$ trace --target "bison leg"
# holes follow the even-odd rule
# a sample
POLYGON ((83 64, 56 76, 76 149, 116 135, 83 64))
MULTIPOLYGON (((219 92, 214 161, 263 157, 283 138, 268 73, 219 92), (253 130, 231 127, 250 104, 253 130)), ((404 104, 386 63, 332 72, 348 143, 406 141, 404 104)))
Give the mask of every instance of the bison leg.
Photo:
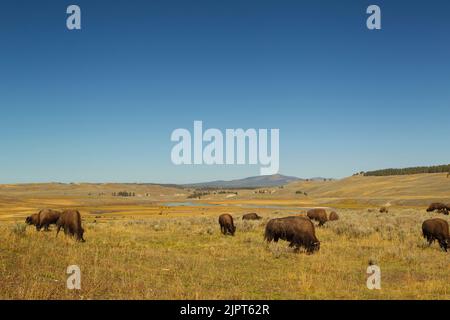
POLYGON ((425 232, 423 232, 423 236, 426 240, 428 242, 428 246, 432 246, 431 245, 433 241, 433 237, 429 234, 425 232))
POLYGON ((81 242, 85 242, 85 241, 82 234, 78 233, 77 233, 76 237, 77 241, 81 242))
POLYGON ((57 228, 56 237, 57 237, 60 231, 61 227, 62 226, 58 226, 57 228))
POLYGON ((445 240, 439 239, 438 241, 441 248, 442 249, 446 252, 447 252, 447 241, 445 240))

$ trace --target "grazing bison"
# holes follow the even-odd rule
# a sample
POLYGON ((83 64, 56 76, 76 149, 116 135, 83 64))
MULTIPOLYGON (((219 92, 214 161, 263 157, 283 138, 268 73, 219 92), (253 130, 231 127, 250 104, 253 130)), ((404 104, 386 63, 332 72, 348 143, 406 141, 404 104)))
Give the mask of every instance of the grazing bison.
POLYGON ((339 218, 338 214, 334 211, 332 211, 329 215, 329 219, 327 220, 331 221, 335 221, 340 219, 339 218))
POLYGON ((56 224, 57 221, 61 213, 58 211, 50 209, 44 209, 38 212, 38 225, 37 223, 36 228, 39 232, 40 229, 44 228, 44 231, 49 231, 49 226, 52 224, 56 224))
POLYGON ((229 235, 235 236, 234 235, 236 228, 234 225, 233 218, 230 214, 221 214, 219 218, 219 222, 221 230, 221 231, 224 235, 231 234, 229 235))
POLYGON ((315 227, 310 219, 303 217, 295 216, 293 217, 277 218, 269 221, 266 226, 264 239, 268 242, 272 241, 276 242, 280 239, 290 242, 289 247, 295 247, 295 251, 298 252, 299 248, 302 247, 306 248, 308 253, 312 253, 320 249, 320 243, 315 234, 315 227))
POLYGON ((427 209, 426 211, 428 212, 432 212, 436 210, 440 213, 444 213, 442 214, 448 215, 450 210, 450 207, 442 203, 432 203, 427 209))
POLYGON ((37 228, 35 229, 38 230, 39 216, 37 213, 36 214, 32 214, 32 215, 27 217, 25 221, 27 225, 33 225, 37 228))
POLYGON ((263 218, 256 213, 249 213, 244 215, 243 214, 242 220, 259 220, 263 218))
POLYGON ((318 226, 323 226, 328 219, 327 220, 327 215, 325 210, 323 209, 311 209, 307 211, 307 216, 312 220, 318 221, 319 222, 318 226))
POLYGON ((441 248, 447 252, 448 245, 450 244, 449 227, 448 222, 442 219, 438 218, 430 219, 423 222, 422 227, 423 237, 427 240, 430 246, 436 239, 438 241, 441 248))
POLYGON ((380 208, 379 212, 382 213, 388 213, 389 212, 388 208, 383 206, 383 207, 380 208))
POLYGON ((66 235, 75 236, 77 241, 85 242, 84 237, 83 239, 84 230, 81 223, 81 216, 78 210, 67 210, 62 212, 59 218, 56 223, 57 227, 57 232, 56 236, 58 236, 60 229, 63 228, 66 235))

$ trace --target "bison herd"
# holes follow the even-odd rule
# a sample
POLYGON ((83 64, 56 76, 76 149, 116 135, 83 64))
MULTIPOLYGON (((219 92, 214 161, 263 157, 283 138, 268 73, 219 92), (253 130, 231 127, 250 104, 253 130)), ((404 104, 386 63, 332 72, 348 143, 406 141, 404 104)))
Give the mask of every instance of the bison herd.
POLYGON ((83 237, 84 231, 82 227, 81 216, 78 210, 66 210, 62 211, 62 212, 50 209, 42 209, 37 214, 33 214, 26 218, 25 222, 29 225, 34 225, 39 232, 43 227, 45 232, 49 230, 50 225, 56 225, 57 230, 56 237, 59 233, 61 228, 63 229, 65 234, 74 237, 78 241, 84 242, 85 241, 83 237))
MULTIPOLYGON (((273 219, 268 222, 265 229, 264 239, 268 242, 278 242, 279 239, 284 240, 289 242, 289 247, 293 247, 296 253, 301 248, 305 248, 307 253, 312 253, 320 249, 320 242, 317 238, 315 232, 315 228, 313 220, 318 222, 318 226, 323 226, 328 221, 334 221, 339 219, 338 214, 333 210, 328 216, 324 209, 312 209, 307 212, 307 217, 299 216, 292 216, 273 219)), ((231 215, 226 213, 219 216, 219 223, 222 234, 234 236, 236 229, 233 218, 231 215)), ((263 218, 256 213, 243 214, 242 220, 260 220, 263 218)))
MULTIPOLYGON (((269 220, 265 228, 264 239, 268 242, 278 242, 279 239, 289 242, 289 247, 293 247, 296 253, 301 248, 305 249, 307 253, 312 253, 320 249, 320 241, 316 238, 314 221, 318 223, 317 226, 322 227, 326 222, 339 220, 339 215, 334 211, 327 214, 326 210, 321 208, 315 208, 307 211, 306 216, 291 216, 269 220)), ((78 241, 85 242, 83 237, 84 231, 80 213, 76 210, 68 210, 58 211, 50 209, 44 209, 27 217, 25 221, 28 225, 34 225, 37 231, 43 229, 48 232, 50 225, 55 225, 57 230, 56 235, 57 237, 62 227, 65 234, 74 238, 78 241)), ((447 220, 439 218, 434 218, 423 221, 422 228, 422 233, 424 237, 430 245, 436 240, 442 249, 446 252, 450 244, 449 227, 447 220)), ((222 214, 219 218, 219 223, 221 231, 224 235, 229 235, 234 236, 236 229, 233 218, 230 214, 222 214)), ((440 203, 433 203, 425 210, 428 212, 436 211, 448 215, 450 211, 450 206, 440 203)), ((242 216, 242 220, 260 220, 263 218, 256 213, 249 213, 242 216)), ((380 212, 388 213, 387 207, 382 207, 380 212)))
MULTIPOLYGON (((321 227, 328 221, 334 221, 339 220, 339 215, 334 211, 327 214, 326 210, 321 208, 315 208, 307 211, 306 216, 290 216, 282 218, 277 218, 269 220, 265 228, 264 239, 268 242, 278 242, 280 239, 289 242, 289 247, 293 247, 296 253, 303 247, 307 253, 313 253, 320 249, 320 241, 316 238, 314 221, 318 222, 317 226, 321 227)), ((423 237, 427 240, 430 245, 437 240, 442 250, 446 251, 450 245, 449 226, 447 221, 440 218, 434 218, 423 221, 422 228, 423 237)), ((222 214, 219 218, 219 222, 221 230, 224 235, 234 235, 236 230, 234 223, 233 218, 230 214, 222 214)), ((438 203, 433 203, 428 207, 427 212, 437 211, 447 215, 450 210, 449 206, 438 203)), ((249 213, 242 216, 242 220, 258 220, 263 219, 257 213, 249 213)), ((388 209, 382 206, 379 213, 388 213, 388 209)))

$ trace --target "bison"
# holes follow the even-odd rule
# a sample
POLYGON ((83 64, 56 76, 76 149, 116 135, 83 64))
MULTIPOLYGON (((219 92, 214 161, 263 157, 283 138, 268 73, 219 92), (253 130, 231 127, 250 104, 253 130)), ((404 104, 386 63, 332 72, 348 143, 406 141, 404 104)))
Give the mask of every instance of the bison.
POLYGON ((382 213, 388 213, 389 212, 388 208, 383 206, 383 207, 380 208, 379 212, 382 213))
POLYGON ((49 226, 52 224, 56 224, 57 221, 60 216, 61 212, 55 210, 49 209, 44 209, 39 211, 38 216, 38 225, 37 223, 36 228, 39 232, 43 227, 45 231, 49 231, 49 226))
POLYGON ((300 247, 304 247, 309 254, 320 249, 320 243, 315 234, 315 227, 311 220, 305 217, 294 216, 292 217, 278 218, 270 220, 266 225, 264 238, 268 242, 272 241, 276 242, 280 239, 290 242, 289 247, 295 247, 295 251, 298 252, 300 247))
POLYGON ((438 241, 440 246, 443 250, 447 252, 448 245, 450 244, 449 227, 448 222, 442 219, 438 218, 430 219, 423 222, 422 229, 423 237, 427 240, 430 246, 436 239, 438 241))
POLYGON ((26 224, 30 225, 34 225, 36 228, 36 230, 40 230, 38 228, 39 219, 39 215, 36 213, 29 216, 27 217, 25 221, 26 224))
POLYGON ((323 226, 328 219, 327 220, 327 215, 325 210, 323 209, 311 209, 307 211, 307 216, 312 220, 318 221, 319 222, 318 226, 323 226))
POLYGON ((332 211, 329 215, 329 216, 328 220, 330 221, 334 221, 339 220, 339 218, 338 214, 334 211, 332 211))
POLYGON ((229 214, 221 214, 219 218, 219 222, 221 230, 221 232, 225 235, 229 234, 233 236, 234 236, 236 228, 234 225, 233 217, 229 214))
POLYGON ((442 203, 432 203, 427 209, 426 211, 429 212, 437 211, 440 213, 444 213, 442 214, 448 215, 450 210, 450 208, 449 206, 442 203))
POLYGON ((249 213, 244 215, 243 214, 242 220, 259 220, 263 218, 256 213, 249 213))
POLYGON ((56 223, 57 227, 57 232, 56 236, 58 236, 60 229, 63 228, 65 234, 71 236, 75 236, 77 241, 85 242, 84 237, 83 239, 84 230, 81 223, 81 216, 78 210, 67 210, 62 212, 59 218, 56 223))

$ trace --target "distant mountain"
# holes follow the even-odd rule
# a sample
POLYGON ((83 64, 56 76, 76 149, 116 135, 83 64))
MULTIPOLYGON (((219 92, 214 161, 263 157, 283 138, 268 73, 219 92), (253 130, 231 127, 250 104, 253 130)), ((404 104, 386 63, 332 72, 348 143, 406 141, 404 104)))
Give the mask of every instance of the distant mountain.
POLYGON ((184 185, 185 187, 204 188, 246 188, 269 187, 280 186, 285 185, 291 182, 306 180, 296 177, 286 176, 279 174, 274 174, 276 175, 257 176, 234 180, 227 181, 221 180, 199 183, 184 185))

